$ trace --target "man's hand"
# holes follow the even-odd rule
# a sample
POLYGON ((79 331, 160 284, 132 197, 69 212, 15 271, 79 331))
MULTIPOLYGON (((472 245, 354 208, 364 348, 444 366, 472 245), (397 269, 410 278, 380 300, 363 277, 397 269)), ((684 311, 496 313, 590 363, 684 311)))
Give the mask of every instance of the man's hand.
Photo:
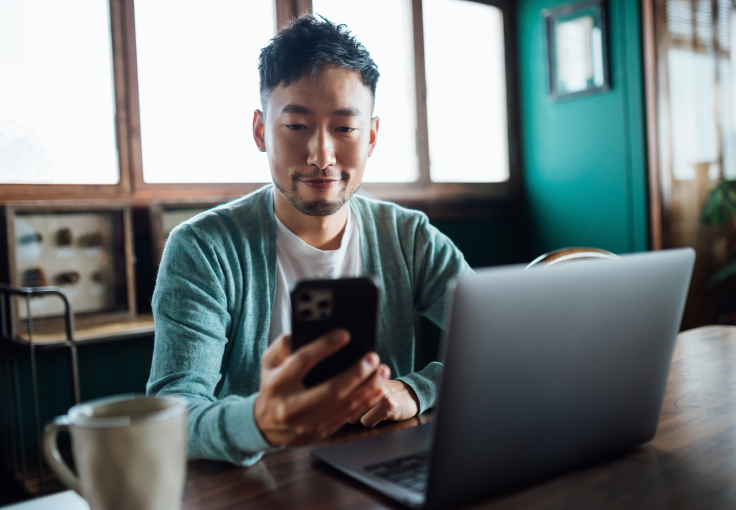
POLYGON ((382 421, 386 420, 399 421, 411 418, 417 415, 419 410, 419 403, 413 389, 401 381, 394 380, 384 382, 385 396, 379 401, 377 405, 364 414, 362 413, 352 416, 348 421, 353 424, 361 423, 367 427, 373 427, 382 421))
POLYGON ((256 424, 266 440, 273 446, 305 444, 329 436, 355 416, 362 416, 382 399, 386 393, 385 384, 391 373, 386 365, 379 366, 379 359, 376 353, 369 353, 344 372, 312 388, 305 388, 301 380, 322 360, 343 347, 349 342, 349 333, 344 330, 336 330, 302 347, 295 352, 291 352, 289 335, 283 335, 270 346, 264 356, 261 369, 260 391, 254 406, 256 424))

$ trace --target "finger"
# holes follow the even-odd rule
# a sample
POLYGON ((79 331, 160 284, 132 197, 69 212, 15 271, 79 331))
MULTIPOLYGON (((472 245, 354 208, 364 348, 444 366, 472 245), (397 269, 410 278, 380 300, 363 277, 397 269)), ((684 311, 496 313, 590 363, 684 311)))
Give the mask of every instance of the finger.
POLYGON ((325 358, 344 347, 349 341, 349 333, 343 329, 338 329, 324 335, 313 341, 299 348, 286 359, 283 366, 283 377, 300 382, 309 372, 312 368, 325 358))
POLYGON ((359 411, 361 412, 355 413, 348 419, 348 423, 355 425, 362 422, 361 421, 362 417, 369 412, 372 409, 364 410, 359 411))
POLYGON ((379 423, 389 418, 391 410, 390 408, 390 404, 386 398, 384 398, 372 409, 365 414, 360 420, 363 425, 367 427, 374 427, 379 423))
POLYGON ((292 411, 300 413, 302 422, 314 424, 311 429, 315 430, 324 426, 328 423, 337 423, 337 427, 347 422, 348 418, 356 414, 363 414, 385 395, 385 380, 380 374, 382 370, 374 372, 371 378, 349 395, 347 400, 339 401, 329 394, 321 394, 313 392, 301 395, 292 400, 292 411), (375 397, 381 395, 380 399, 375 397), (371 402, 369 406, 366 402, 371 402))
POLYGON ((355 413, 348 419, 348 423, 352 425, 356 425, 360 422, 361 418, 371 409, 366 410, 368 411, 362 411, 362 409, 359 413, 355 413))
POLYGON ((382 365, 374 373, 371 378, 349 395, 348 400, 340 404, 330 411, 330 416, 334 416, 343 419, 343 424, 352 419, 356 422, 383 398, 386 394, 386 388, 385 383, 390 372, 387 366, 382 365), (380 394, 380 398, 375 397, 380 394))
MULTIPOLYGON (((347 423, 347 412, 325 420, 313 429, 313 432, 296 438, 287 445, 291 446, 298 446, 305 445, 317 440, 329 437, 347 423)), ((385 396, 384 391, 380 389, 366 400, 360 403, 359 408, 368 409, 376 405, 385 396)))
POLYGON ((264 354, 262 362, 262 366, 266 368, 275 368, 282 364, 288 357, 291 353, 291 349, 290 345, 291 335, 284 334, 277 338, 272 345, 268 347, 264 354))
POLYGON ((356 414, 361 415, 365 414, 368 409, 375 408, 385 397, 385 390, 382 388, 368 394, 362 401, 356 400, 354 404, 350 406, 341 413, 337 413, 334 418, 329 419, 320 427, 321 437, 327 437, 333 433, 348 422, 349 417, 356 414))
POLYGON ((331 435, 347 423, 347 417, 350 413, 354 413, 354 409, 358 408, 362 410, 361 415, 368 409, 374 406, 385 397, 384 389, 380 388, 361 402, 357 401, 341 413, 331 413, 325 416, 312 418, 317 421, 315 425, 309 428, 310 432, 299 436, 289 443, 289 446, 297 446, 304 445, 331 435))
MULTIPOLYGON (((351 389, 349 393, 327 381, 305 392, 300 404, 317 410, 320 415, 324 416, 328 414, 340 412, 353 402, 362 400, 366 395, 370 394, 383 387, 391 370, 385 365, 380 365, 378 369, 369 368, 363 365, 362 370, 366 373, 366 377, 350 383, 351 389)), ((359 361, 356 366, 360 367, 363 361, 359 361)), ((374 359, 370 355, 367 360, 374 359)))
MULTIPOLYGON (((363 409, 358 412, 351 415, 348 421, 351 424, 358 424, 364 415, 372 409, 363 409)), ((390 369, 387 365, 382 365, 379 369, 379 374, 383 381, 388 381, 391 373, 390 369)))
POLYGON ((334 377, 311 389, 310 392, 314 394, 313 398, 320 399, 328 395, 337 400, 343 400, 368 379, 376 370, 379 366, 380 359, 376 353, 370 352, 363 357, 342 373, 334 377))
POLYGON ((347 401, 344 399, 340 400, 336 398, 334 393, 325 392, 321 385, 301 392, 290 400, 290 414, 292 418, 301 422, 314 424, 314 430, 323 423, 335 417, 341 418, 343 425, 351 415, 358 414, 362 415, 371 407, 367 407, 362 403, 380 391, 385 395, 385 383, 390 374, 390 369, 386 365, 381 365, 378 370, 373 371, 372 375, 349 395, 347 401))
MULTIPOLYGON (((355 423, 359 422, 365 426, 372 427, 381 421, 390 417, 391 410, 390 401, 387 395, 371 409, 367 409, 360 415, 353 415, 352 417, 355 423)), ((381 369, 381 375, 385 376, 386 381, 390 375, 390 369, 387 367, 381 369)))

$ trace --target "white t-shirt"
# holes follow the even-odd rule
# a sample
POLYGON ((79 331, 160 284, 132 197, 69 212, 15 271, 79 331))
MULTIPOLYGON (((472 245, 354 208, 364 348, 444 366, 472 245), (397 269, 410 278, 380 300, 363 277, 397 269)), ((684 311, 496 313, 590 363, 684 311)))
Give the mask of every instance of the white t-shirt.
POLYGON ((336 278, 361 276, 363 272, 359 235, 359 227, 348 205, 348 218, 339 249, 326 251, 315 248, 306 243, 284 225, 275 214, 277 237, 277 273, 274 303, 270 320, 269 345, 282 334, 291 332, 290 290, 297 280, 309 278, 336 278))

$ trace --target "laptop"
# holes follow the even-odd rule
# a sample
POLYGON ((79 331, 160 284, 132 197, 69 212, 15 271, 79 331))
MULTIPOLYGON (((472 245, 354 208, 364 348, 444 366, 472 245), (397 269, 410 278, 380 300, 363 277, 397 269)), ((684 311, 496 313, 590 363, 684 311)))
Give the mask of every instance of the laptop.
POLYGON ((444 374, 433 422, 313 450, 311 455, 407 506, 427 509, 446 508, 527 485, 584 464, 627 451, 655 436, 676 336, 678 332, 695 257, 692 248, 623 256, 620 260, 593 260, 543 268, 509 267, 483 270, 458 278, 449 286, 446 306, 447 328, 443 342, 444 374))

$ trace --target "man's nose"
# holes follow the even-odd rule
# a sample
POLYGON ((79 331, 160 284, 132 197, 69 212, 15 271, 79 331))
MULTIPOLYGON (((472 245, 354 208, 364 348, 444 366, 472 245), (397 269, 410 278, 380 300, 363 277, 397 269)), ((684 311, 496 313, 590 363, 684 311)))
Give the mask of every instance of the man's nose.
POLYGON ((333 141, 329 134, 323 130, 318 130, 318 132, 310 139, 308 160, 307 163, 311 166, 315 166, 321 169, 324 169, 336 163, 335 153, 333 141))

